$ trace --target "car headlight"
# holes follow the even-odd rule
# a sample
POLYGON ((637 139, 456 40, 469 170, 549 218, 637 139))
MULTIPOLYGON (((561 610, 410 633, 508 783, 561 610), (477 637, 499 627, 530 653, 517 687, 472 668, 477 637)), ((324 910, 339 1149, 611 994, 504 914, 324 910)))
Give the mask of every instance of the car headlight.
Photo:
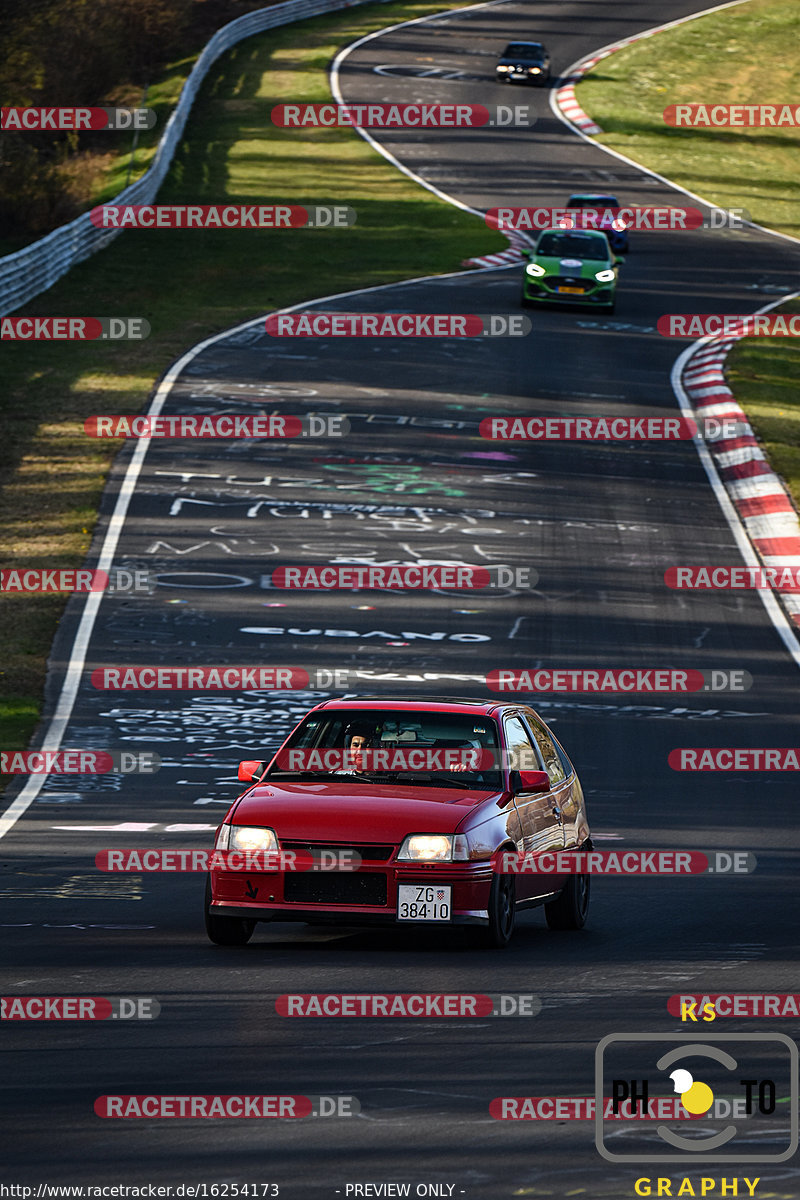
POLYGON ((615 218, 612 222, 612 228, 619 232, 624 231, 627 227, 625 220, 621 218, 615 218))
POLYGON ((469 857, 469 849, 467 839, 464 835, 418 834, 406 836, 398 855, 398 861, 411 862, 466 861, 469 857))
POLYGON ((540 277, 546 275, 546 269, 535 263, 529 263, 526 267, 526 274, 536 277, 540 277))
POLYGON ((541 73, 541 68, 537 67, 531 67, 533 68, 528 68, 528 73, 535 74, 541 73))
POLYGON ((595 278, 601 282, 609 282, 615 279, 615 270, 607 269, 596 273, 595 278))
POLYGON ((215 848, 219 850, 260 851, 275 851, 279 849, 276 835, 272 829, 263 827, 228 825, 223 825, 218 835, 215 848))
POLYGON ((497 65, 497 72, 507 72, 513 69, 509 66, 505 65, 497 65))

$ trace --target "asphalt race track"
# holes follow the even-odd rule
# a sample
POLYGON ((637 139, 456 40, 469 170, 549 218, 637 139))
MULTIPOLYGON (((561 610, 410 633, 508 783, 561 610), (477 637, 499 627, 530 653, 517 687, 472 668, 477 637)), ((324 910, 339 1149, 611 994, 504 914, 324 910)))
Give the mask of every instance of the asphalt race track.
MULTIPOLYGON (((800 247, 761 232, 701 231, 632 235, 614 315, 532 309, 528 338, 279 341, 252 325, 212 342, 184 367, 165 401, 164 413, 339 413, 351 422, 344 440, 151 442, 121 535, 116 562, 157 576, 152 594, 103 599, 63 746, 154 750, 164 761, 158 776, 52 777, 0 846, 6 994, 156 997, 162 1006, 157 1021, 5 1025, 4 1118, 6 1177, 20 1183, 276 1183, 291 1200, 344 1196, 346 1183, 453 1184, 453 1197, 631 1196, 638 1176, 759 1175, 760 1195, 797 1196, 797 1165, 676 1167, 606 1162, 595 1149, 592 1121, 496 1121, 488 1111, 494 1097, 593 1095, 595 1046, 609 1032, 686 1033, 666 1007, 673 992, 791 992, 796 989, 796 785, 780 773, 674 773, 666 757, 677 746, 797 746, 797 671, 757 593, 675 593, 662 580, 670 565, 740 563, 737 545, 691 443, 492 443, 478 436, 480 419, 495 414, 676 416, 669 370, 684 344, 658 336, 655 322, 664 312, 750 312, 795 286, 800 247), (204 937, 201 875, 102 875, 93 856, 108 847, 204 847, 235 794, 238 759, 265 758, 324 691, 224 694, 96 691, 90 671, 117 664, 298 666, 356 671, 353 693, 387 696, 490 696, 483 677, 495 667, 670 667, 749 671, 750 691, 675 695, 547 696, 531 700, 572 755, 587 793, 597 846, 752 851, 759 861, 755 873, 736 877, 595 879, 588 927, 580 933, 550 933, 540 912, 524 914, 506 951, 478 951, 444 935, 263 924, 246 948, 215 948, 204 937), (536 588, 490 594, 285 593, 264 585, 275 565, 332 562, 458 562, 535 568, 536 588), (537 1018, 454 1020, 281 1019, 273 1004, 283 992, 535 992, 544 1004, 537 1018), (298 1121, 100 1121, 93 1101, 105 1093, 356 1095, 360 1116, 298 1121)), ((538 121, 532 130, 382 133, 382 145, 427 182, 472 207, 563 203, 572 190, 613 190, 625 204, 687 203, 683 195, 572 135, 549 109, 547 88, 516 91, 493 82, 494 56, 505 41, 538 37, 550 47, 555 73, 604 44, 693 10, 694 3, 495 3, 387 32, 344 57, 339 78, 345 100, 533 104, 538 121), (432 64, 448 76, 420 76, 432 64)), ((520 266, 410 282, 318 303, 342 311, 518 313, 520 266)), ((73 597, 53 651, 49 704, 54 706, 85 600, 73 597)), ((746 1140, 773 1153, 789 1127, 786 1116, 754 1121, 746 1140)), ((797 1021, 718 1020, 708 1032, 796 1032, 797 1021)), ((99 546, 134 446, 120 453, 105 498, 99 546)))

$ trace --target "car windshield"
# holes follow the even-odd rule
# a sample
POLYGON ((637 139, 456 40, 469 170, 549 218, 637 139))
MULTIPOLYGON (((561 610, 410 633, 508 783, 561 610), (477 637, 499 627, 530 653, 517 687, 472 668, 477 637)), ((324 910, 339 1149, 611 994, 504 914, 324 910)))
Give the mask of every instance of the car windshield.
POLYGON ((593 196, 576 196, 569 199, 567 208, 584 208, 619 207, 619 203, 616 197, 609 195, 597 195, 593 196))
POLYGON ((390 781, 409 786, 456 787, 460 789, 495 791, 504 787, 499 762, 496 722, 480 714, 403 710, 332 709, 309 714, 277 755, 265 778, 303 780, 341 778, 343 782, 365 785, 390 781))
POLYGON ((540 256, 570 258, 591 261, 606 261, 608 257, 608 248, 603 236, 594 236, 571 232, 559 233, 547 232, 541 236, 535 252, 540 256))
POLYGON ((518 58, 533 61, 541 61, 545 55, 545 51, 543 45, 532 43, 509 43, 503 53, 502 58, 518 58))

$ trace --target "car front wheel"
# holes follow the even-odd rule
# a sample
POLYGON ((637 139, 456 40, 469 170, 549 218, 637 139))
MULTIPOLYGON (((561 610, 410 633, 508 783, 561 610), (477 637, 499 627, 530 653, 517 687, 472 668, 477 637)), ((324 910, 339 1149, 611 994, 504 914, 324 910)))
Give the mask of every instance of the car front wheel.
POLYGON ((514 876, 494 874, 491 886, 488 907, 489 926, 484 930, 485 942, 490 948, 504 948, 511 939, 515 926, 516 908, 515 885, 514 876))
POLYGON ((256 922, 251 920, 217 916, 211 911, 211 902, 212 896, 210 879, 207 879, 205 897, 205 924, 208 937, 215 945, 244 945, 249 941, 255 928, 256 922))
POLYGON ((570 876, 567 883, 558 899, 544 906, 546 921, 551 930, 576 930, 584 927, 588 911, 590 888, 590 876, 586 874, 576 874, 570 876))

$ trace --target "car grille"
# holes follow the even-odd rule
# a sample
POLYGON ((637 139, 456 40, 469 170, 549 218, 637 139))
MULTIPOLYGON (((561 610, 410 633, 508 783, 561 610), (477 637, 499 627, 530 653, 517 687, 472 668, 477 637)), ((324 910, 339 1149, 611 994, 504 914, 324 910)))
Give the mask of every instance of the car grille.
POLYGON ((284 877, 284 898, 288 903, 387 906, 387 879, 383 873, 340 872, 304 873, 288 874, 284 877))
POLYGON ((308 853, 313 855, 325 851, 334 853, 353 852, 362 860, 372 862, 387 862, 392 856, 395 849, 394 845, 376 844, 337 844, 295 840, 280 840, 281 849, 308 853))
POLYGON ((554 290, 562 286, 578 288, 582 291, 592 290, 592 282, 581 278, 558 276, 549 276, 545 281, 548 287, 554 290))

